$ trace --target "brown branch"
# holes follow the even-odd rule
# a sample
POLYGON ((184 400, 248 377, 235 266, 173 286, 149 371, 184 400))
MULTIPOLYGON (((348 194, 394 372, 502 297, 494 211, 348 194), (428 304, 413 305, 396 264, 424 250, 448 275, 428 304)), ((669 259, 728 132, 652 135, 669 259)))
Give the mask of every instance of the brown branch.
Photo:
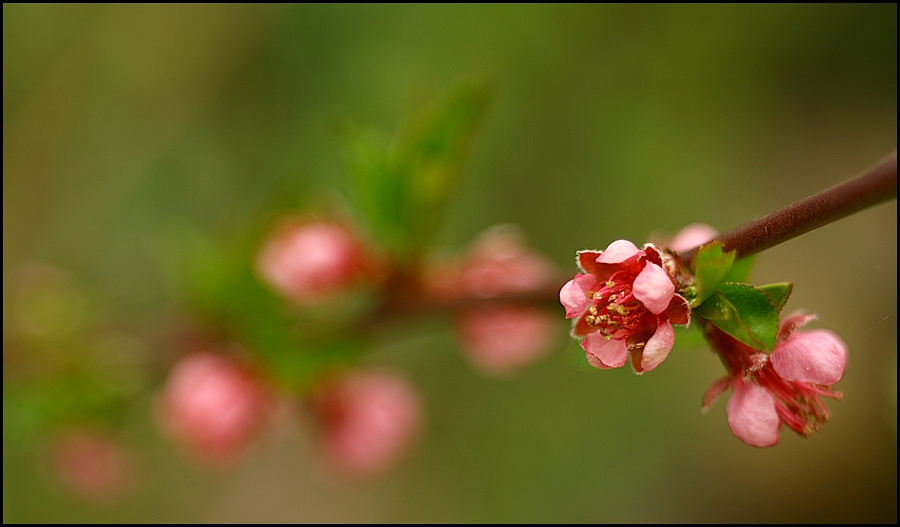
MULTIPOLYGON (((850 180, 818 193, 796 203, 720 235, 716 240, 722 241, 724 251, 736 251, 737 258, 748 257, 810 231, 869 207, 897 197, 897 154, 896 149, 864 173, 850 180)), ((698 247, 681 253, 681 259, 689 268, 698 247)))

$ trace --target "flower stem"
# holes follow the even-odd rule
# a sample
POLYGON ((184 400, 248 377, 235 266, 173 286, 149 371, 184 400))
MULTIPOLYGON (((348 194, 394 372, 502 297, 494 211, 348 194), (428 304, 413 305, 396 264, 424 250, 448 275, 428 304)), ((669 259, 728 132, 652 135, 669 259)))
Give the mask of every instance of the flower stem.
MULTIPOLYGON (((896 149, 861 175, 816 194, 796 203, 720 235, 716 240, 722 241, 724 251, 735 251, 738 259, 750 256, 810 231, 869 207, 897 197, 897 154, 896 149)), ((694 248, 679 254, 682 260, 689 268, 698 248, 694 248)))

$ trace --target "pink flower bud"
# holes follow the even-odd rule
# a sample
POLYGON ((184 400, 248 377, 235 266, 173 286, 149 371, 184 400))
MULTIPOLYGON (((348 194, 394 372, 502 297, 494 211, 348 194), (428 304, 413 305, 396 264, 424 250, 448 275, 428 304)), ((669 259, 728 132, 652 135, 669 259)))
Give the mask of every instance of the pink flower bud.
POLYGON ((435 264, 428 274, 426 285, 433 295, 444 298, 494 297, 507 294, 528 292, 545 286, 556 279, 557 265, 546 256, 530 248, 523 233, 513 224, 500 224, 485 230, 472 241, 459 262, 435 264))
POLYGON ((107 434, 87 429, 79 429, 66 431, 54 441, 52 451, 53 468, 57 477, 71 492, 87 500, 99 502, 108 502, 122 497, 126 492, 131 490, 134 484, 134 471, 133 460, 129 452, 107 434))
POLYGON ((364 262, 362 244, 352 232, 342 224, 330 222, 306 222, 292 218, 284 222, 267 242, 260 253, 257 262, 258 273, 264 281, 278 293, 303 305, 316 304, 329 299, 346 290, 367 273, 367 266, 364 262))
POLYGON ((344 476, 354 479, 383 475, 393 468, 411 447, 419 431, 422 418, 421 404, 417 392, 398 376, 384 372, 352 373, 329 381, 317 392, 314 401, 314 409, 321 425, 321 444, 327 460, 344 476))
POLYGON ((224 466, 234 462, 246 449, 255 437, 266 419, 269 407, 269 397, 261 382, 247 369, 231 359, 213 352, 203 352, 187 356, 175 364, 157 400, 156 413, 157 421, 165 433, 173 440, 183 445, 194 457, 211 466, 224 466))
POLYGON ((484 373, 495 376, 508 376, 544 357, 551 349, 557 329, 556 316, 540 308, 525 305, 501 304, 468 309, 458 314, 455 320, 463 354, 472 366, 484 373))
POLYGON ((667 248, 675 252, 683 252, 694 248, 706 243, 715 238, 719 234, 718 230, 707 224, 703 223, 693 223, 686 226, 673 236, 669 242, 664 244, 667 248))

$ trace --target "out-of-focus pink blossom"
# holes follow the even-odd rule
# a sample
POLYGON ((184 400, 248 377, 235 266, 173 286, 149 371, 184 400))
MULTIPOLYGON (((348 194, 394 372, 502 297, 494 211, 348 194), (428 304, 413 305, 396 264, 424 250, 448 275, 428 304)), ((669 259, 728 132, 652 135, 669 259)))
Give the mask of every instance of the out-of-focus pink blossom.
POLYGON ((215 352, 202 352, 186 356, 174 365, 157 401, 156 412, 157 421, 168 437, 184 446, 194 457, 211 466, 226 466, 236 461, 255 438, 266 420, 270 406, 270 397, 262 382, 247 368, 233 360, 215 352))
POLYGON ((673 236, 668 242, 662 245, 675 252, 683 252, 694 248, 706 243, 715 238, 719 234, 718 230, 707 224, 703 223, 693 223, 686 226, 673 236))
POLYGON ((53 442, 52 453, 53 468, 60 481, 74 494, 88 500, 98 502, 108 502, 121 498, 134 487, 134 463, 131 455, 126 449, 106 433, 88 429, 73 429, 63 433, 53 442))
POLYGON ((602 370, 624 366, 630 354, 632 367, 636 373, 652 370, 666 358, 674 343, 674 331, 672 325, 687 325, 690 320, 690 309, 687 300, 675 293, 674 263, 668 260, 670 256, 648 243, 641 250, 627 240, 618 240, 611 243, 605 251, 579 251, 577 261, 581 271, 560 290, 560 300, 566 311, 566 317, 575 319, 572 331, 573 337, 585 337, 581 344, 591 365, 602 370))
POLYGON ((352 479, 362 479, 384 475, 394 467, 408 451, 419 433, 422 419, 422 409, 417 392, 400 377, 391 373, 378 371, 354 373, 330 380, 317 391, 312 403, 320 424, 320 440, 325 457, 340 475, 352 479))
MULTIPOLYGON (((432 296, 443 299, 487 298, 534 291, 551 286, 556 281, 559 270, 553 261, 528 246, 524 235, 515 225, 501 224, 488 229, 475 238, 458 261, 433 267, 425 284, 432 296)), ((556 331, 556 323, 552 314, 533 306, 502 302, 486 306, 466 307, 458 310, 453 321, 464 356, 474 368, 489 375, 504 376, 511 374, 539 360, 551 350, 556 331)))
POLYGON ((371 260, 367 260, 361 241, 347 226, 336 222, 291 219, 283 222, 262 248, 257 260, 257 269, 260 276, 274 291, 302 305, 312 305, 328 300, 345 291, 371 272, 373 267, 371 260))
POLYGON ((557 332, 557 320, 554 315, 541 308, 527 305, 500 304, 482 306, 468 309, 460 312, 455 319, 463 354, 473 367, 486 374, 496 376, 509 376, 541 359, 551 350, 557 332))
POLYGON ((847 348, 845 343, 830 330, 796 331, 799 327, 814 319, 814 315, 794 314, 784 319, 781 324, 777 343, 771 355, 763 354, 736 340, 710 324, 706 332, 714 349, 720 354, 729 370, 729 376, 714 382, 704 397, 703 408, 708 409, 722 393, 730 387, 733 391, 726 409, 729 425, 734 435, 749 445, 760 447, 772 446, 778 442, 780 425, 787 426, 804 437, 819 429, 831 416, 820 397, 840 399, 842 394, 832 390, 831 385, 840 380, 847 365, 847 348))

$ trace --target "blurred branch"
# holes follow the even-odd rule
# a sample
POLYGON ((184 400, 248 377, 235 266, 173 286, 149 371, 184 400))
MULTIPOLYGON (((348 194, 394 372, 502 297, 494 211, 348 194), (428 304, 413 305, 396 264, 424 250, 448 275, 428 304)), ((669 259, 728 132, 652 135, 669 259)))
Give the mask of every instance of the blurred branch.
MULTIPOLYGON (((722 242, 724 251, 735 251, 738 259, 748 257, 815 229, 869 207, 897 197, 897 154, 895 150, 861 175, 723 234, 715 239, 722 242)), ((686 265, 690 266, 698 247, 681 253, 681 258, 686 265)))
MULTIPOLYGON (((718 237, 726 251, 737 251, 737 258, 747 257, 871 206, 896 198, 897 190, 897 154, 895 150, 860 176, 816 194, 778 211, 734 229, 718 237)), ((388 288, 393 292, 391 300, 367 320, 370 327, 395 319, 453 311, 473 306, 494 303, 523 303, 559 306, 559 291, 572 276, 568 275, 529 292, 477 298, 436 299, 424 294, 415 286, 410 289, 399 284, 415 282, 408 278, 388 288)), ((698 249, 694 248, 679 255, 686 264, 690 264, 698 249)))

